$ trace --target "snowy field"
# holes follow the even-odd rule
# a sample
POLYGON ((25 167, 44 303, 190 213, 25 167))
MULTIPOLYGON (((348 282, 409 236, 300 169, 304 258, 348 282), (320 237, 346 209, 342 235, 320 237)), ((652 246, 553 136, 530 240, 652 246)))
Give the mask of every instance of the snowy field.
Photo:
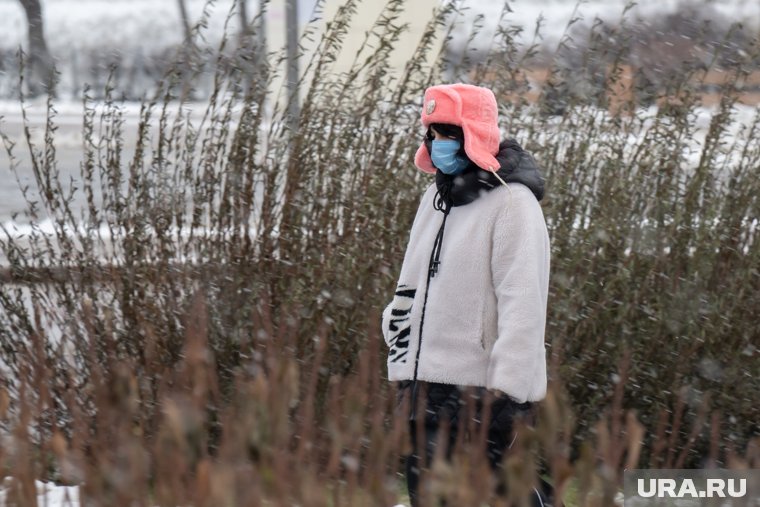
MULTIPOLYGON (((17 224, 29 223, 22 216, 15 216, 24 212, 25 206, 19 186, 28 186, 32 189, 36 188, 25 138, 19 103, 12 101, 0 101, 0 130, 15 146, 13 152, 18 161, 17 171, 20 177, 17 183, 10 170, 10 160, 5 149, 0 152, 0 166, 4 177, 0 179, 0 224, 8 224, 14 217, 17 224)), ((54 121, 59 128, 55 135, 57 167, 66 190, 71 180, 79 180, 83 149, 82 133, 83 107, 81 103, 68 101, 55 103, 57 114, 54 121)), ((140 103, 125 103, 121 106, 125 123, 124 134, 125 145, 123 155, 125 160, 129 160, 133 156, 140 108, 140 103)), ((46 105, 44 100, 37 100, 27 105, 27 116, 31 130, 31 140, 38 150, 44 146, 43 140, 46 117, 46 105)), ((198 116, 202 115, 205 105, 197 105, 198 116)), ((74 200, 76 205, 83 202, 74 200)))
MULTIPOLYGON (((46 215, 44 208, 39 207, 37 220, 31 220, 24 211, 28 208, 20 187, 28 187, 28 194, 32 200, 38 201, 39 197, 30 161, 29 149, 25 138, 19 104, 11 101, 0 101, 0 130, 13 145, 14 165, 18 179, 10 171, 11 161, 5 149, 0 150, 0 167, 7 172, 5 177, 0 179, 0 238, 11 237, 26 245, 30 237, 44 235, 55 237, 56 227, 52 218, 46 215)), ((54 121, 58 128, 55 135, 56 166, 63 191, 67 195, 73 187, 79 190, 72 193, 71 205, 75 215, 86 210, 86 199, 82 187, 81 167, 83 158, 82 104, 68 101, 57 101, 54 106, 56 113, 54 121)), ((141 106, 137 103, 125 102, 118 105, 124 121, 123 134, 122 166, 127 168, 134 155, 141 106)), ((35 152, 43 148, 47 105, 43 99, 28 103, 26 111, 35 152)), ((111 231, 105 224, 95 229, 68 231, 70 237, 76 237, 76 233, 94 235, 104 247, 102 254, 107 255, 112 240, 111 231)), ((191 118, 197 128, 207 108, 207 103, 185 103, 182 107, 183 115, 191 118)), ((187 226, 181 230, 173 229, 170 234, 187 239, 192 233, 187 226)), ((154 111, 152 118, 153 134, 151 138, 155 140, 158 111, 154 111)), ((102 108, 96 105, 95 128, 97 138, 97 124, 102 108)), ((170 124, 178 109, 169 107, 168 111, 170 124)), ((233 108, 232 129, 236 127, 237 108, 233 108)), ((5 256, 0 252, 0 267, 7 264, 5 256)), ((262 135, 266 135, 269 125, 261 123, 262 135)), ((94 196, 97 205, 101 199, 97 188, 94 196)), ((261 190, 258 186, 254 189, 258 200, 261 190)), ((207 231, 192 231, 195 237, 207 231)), ((146 160, 152 153, 148 150, 146 160)), ((98 183, 96 170, 96 188, 98 183)))

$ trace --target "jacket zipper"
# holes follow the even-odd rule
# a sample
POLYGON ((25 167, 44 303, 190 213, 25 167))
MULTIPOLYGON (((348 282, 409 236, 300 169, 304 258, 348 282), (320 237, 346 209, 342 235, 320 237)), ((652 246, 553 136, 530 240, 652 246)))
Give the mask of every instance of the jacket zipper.
POLYGON ((410 420, 414 419, 416 415, 416 411, 418 387, 418 372, 419 360, 422 342, 422 334, 424 322, 426 306, 430 284, 430 280, 434 277, 438 270, 438 266, 441 262, 437 259, 436 250, 440 256, 440 251, 442 240, 442 233, 447 217, 448 213, 444 212, 443 220, 432 249, 430 257, 426 284, 418 336, 418 348, 415 359, 415 364, 412 388, 412 395, 411 399, 412 405, 410 420))

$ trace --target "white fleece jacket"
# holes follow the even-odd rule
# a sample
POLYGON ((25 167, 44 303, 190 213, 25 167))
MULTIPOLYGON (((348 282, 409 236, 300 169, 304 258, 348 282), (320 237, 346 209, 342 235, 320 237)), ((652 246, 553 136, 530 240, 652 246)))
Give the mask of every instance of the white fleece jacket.
POLYGON ((435 239, 444 215, 433 207, 437 186, 433 183, 424 193, 412 227, 395 295, 383 312, 381 327, 389 352, 387 364, 389 380, 406 380, 415 378, 426 381, 462 385, 483 386, 505 392, 520 402, 541 400, 545 395, 547 383, 545 346, 544 341, 550 261, 549 239, 541 207, 531 191, 521 183, 508 183, 509 188, 499 185, 468 204, 451 208, 444 230, 438 273, 428 281, 428 268, 435 239))

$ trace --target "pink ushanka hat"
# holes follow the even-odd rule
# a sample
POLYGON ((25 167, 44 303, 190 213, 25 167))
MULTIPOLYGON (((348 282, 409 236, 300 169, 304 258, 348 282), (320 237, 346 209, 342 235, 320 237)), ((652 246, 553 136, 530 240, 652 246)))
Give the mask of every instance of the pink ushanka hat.
MULTIPOLYGON (((425 91, 423 108, 421 118, 422 126, 427 127, 433 123, 457 125, 463 129, 464 137, 464 149, 469 159, 482 169, 494 172, 498 170, 500 166, 494 155, 498 153, 500 134, 498 123, 498 110, 495 96, 490 89, 467 84, 458 83, 447 85, 438 85, 430 87, 425 91)), ((414 163, 422 171, 428 173, 437 172, 424 141, 415 154, 414 163)))

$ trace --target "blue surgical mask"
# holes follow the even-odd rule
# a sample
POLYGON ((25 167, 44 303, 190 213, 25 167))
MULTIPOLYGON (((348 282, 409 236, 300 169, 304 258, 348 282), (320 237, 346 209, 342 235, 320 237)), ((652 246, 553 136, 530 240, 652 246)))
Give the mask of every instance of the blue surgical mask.
POLYGON ((465 157, 458 155, 461 145, 458 140, 450 139, 444 140, 432 140, 431 158, 434 165, 444 173, 450 175, 455 175, 461 173, 469 165, 470 161, 465 157))

